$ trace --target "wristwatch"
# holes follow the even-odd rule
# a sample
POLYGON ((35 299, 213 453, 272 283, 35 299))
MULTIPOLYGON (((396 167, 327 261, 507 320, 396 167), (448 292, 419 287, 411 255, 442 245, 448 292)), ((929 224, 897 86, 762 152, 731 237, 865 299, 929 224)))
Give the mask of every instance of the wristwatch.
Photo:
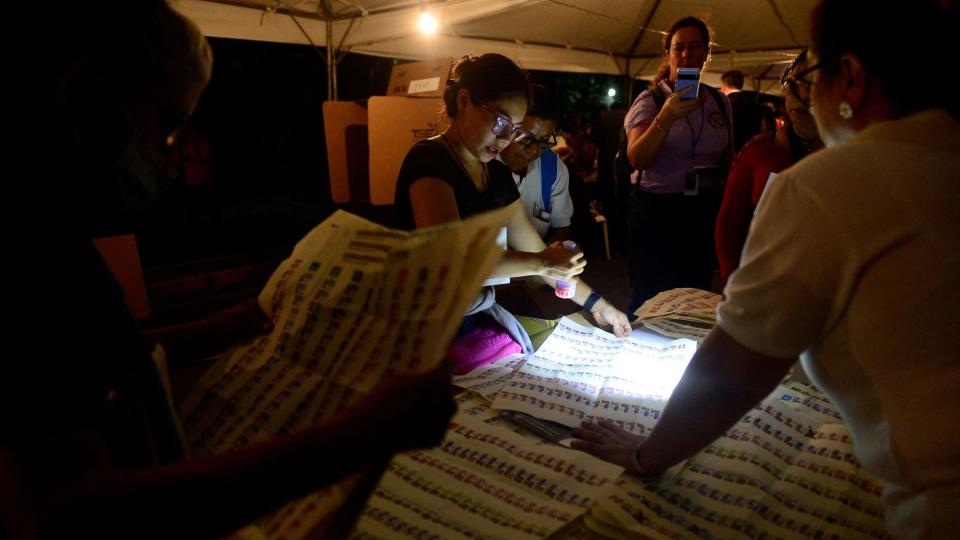
POLYGON ((583 308, 588 311, 592 311, 593 308, 598 301, 602 299, 602 296, 595 290, 591 292, 586 301, 583 305, 583 308))

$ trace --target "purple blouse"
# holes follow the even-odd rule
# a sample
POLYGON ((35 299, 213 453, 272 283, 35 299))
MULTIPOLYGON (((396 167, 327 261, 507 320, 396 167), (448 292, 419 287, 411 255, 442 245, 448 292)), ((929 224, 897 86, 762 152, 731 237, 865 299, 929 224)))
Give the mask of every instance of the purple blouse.
MULTIPOLYGON (((672 126, 656 162, 651 166, 643 170, 639 179, 641 189, 653 193, 679 193, 683 191, 683 181, 688 171, 695 166, 717 165, 727 150, 729 143, 728 125, 732 123, 730 116, 731 106, 725 95, 718 93, 725 102, 726 115, 722 113, 711 92, 701 83, 700 95, 707 95, 702 105, 684 118, 676 121, 672 126)), ((625 117, 624 126, 627 131, 641 123, 652 123, 659 111, 650 90, 645 90, 636 99, 625 117)), ((659 82, 665 96, 669 97, 673 92, 666 80, 659 82)))

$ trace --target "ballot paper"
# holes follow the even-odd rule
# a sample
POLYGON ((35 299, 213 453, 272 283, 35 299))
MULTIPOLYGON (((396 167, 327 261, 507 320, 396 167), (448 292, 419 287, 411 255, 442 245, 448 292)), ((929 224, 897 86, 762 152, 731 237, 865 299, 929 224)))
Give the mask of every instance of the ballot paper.
POLYGON ((493 408, 517 411, 572 427, 586 420, 607 419, 633 433, 644 436, 654 427, 666 402, 696 350, 696 342, 688 339, 670 339, 637 330, 624 340, 602 330, 577 324, 565 317, 536 353, 528 356, 523 364, 502 386, 493 399, 493 408))
POLYGON ((501 388, 510 380, 515 372, 525 363, 525 355, 510 355, 487 365, 478 367, 465 374, 453 377, 452 381, 454 385, 471 391, 482 396, 488 401, 492 401, 501 388))
POLYGON ((613 529, 649 538, 732 538, 785 537, 862 539, 886 537, 883 517, 882 482, 861 469, 855 458, 849 433, 829 401, 815 388, 800 384, 780 386, 724 435, 688 461, 680 471, 666 478, 645 481, 626 475, 619 479, 610 493, 593 508, 586 524, 599 532, 613 529))
POLYGON ((636 324, 640 324, 656 332, 669 337, 693 339, 700 342, 716 324, 715 309, 723 298, 719 294, 692 288, 678 288, 662 292, 648 300, 635 311, 637 318, 636 324))
POLYGON ((488 402, 478 395, 466 393, 458 398, 458 411, 445 438, 438 448, 398 455, 391 462, 363 512, 351 537, 355 539, 433 538, 452 539, 482 538, 501 539, 545 538, 585 513, 622 472, 621 468, 584 453, 561 447, 515 432, 489 408, 488 402))
MULTIPOLYGON (((392 230, 340 211, 321 223, 296 245, 291 256, 279 266, 258 298, 261 306, 274 322, 273 332, 227 351, 205 374, 185 400, 181 412, 185 435, 194 454, 204 454, 242 446, 330 418, 361 399, 375 386, 397 373, 422 372, 439 364, 467 308, 504 250, 495 247, 495 238, 512 217, 513 209, 502 209, 443 226, 411 232, 392 230)), ((335 487, 295 502, 260 522, 260 528, 268 537, 300 538, 335 508, 345 492, 335 487)))

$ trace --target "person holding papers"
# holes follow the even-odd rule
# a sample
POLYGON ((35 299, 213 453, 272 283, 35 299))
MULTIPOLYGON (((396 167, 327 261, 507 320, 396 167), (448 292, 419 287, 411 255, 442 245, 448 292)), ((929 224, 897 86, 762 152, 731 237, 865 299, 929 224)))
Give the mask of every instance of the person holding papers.
POLYGON ((890 535, 899 538, 952 538, 960 528, 960 392, 960 242, 956 241, 960 225, 960 124, 956 116, 957 78, 934 76, 945 71, 941 54, 921 54, 892 38, 907 28, 920 30, 925 51, 950 51, 960 22, 956 3, 927 0, 912 4, 908 10, 878 10, 865 1, 823 0, 813 11, 807 69, 792 76, 809 84, 814 118, 826 147, 779 174, 762 199, 739 268, 732 274, 717 312, 717 324, 696 353, 649 438, 638 440, 610 424, 584 424, 577 432, 576 447, 621 464, 640 475, 658 473, 702 450, 777 386, 799 354, 811 381, 827 393, 848 425, 861 466, 884 481, 885 517, 890 535), (929 81, 905 75, 899 67, 907 65, 914 74, 932 77, 929 81))
MULTIPOLYGON (((409 229, 438 225, 485 211, 514 205, 517 212, 507 228, 508 251, 490 277, 503 278, 538 275, 553 286, 557 280, 574 280, 586 266, 581 252, 565 249, 558 243, 546 246, 524 210, 509 168, 496 159, 504 148, 517 138, 529 136, 521 125, 530 101, 530 89, 526 74, 507 57, 491 53, 480 56, 463 56, 454 67, 444 95, 445 110, 452 123, 444 133, 418 143, 409 150, 399 173, 395 199, 399 226, 409 229)), ((478 353, 491 350, 494 356, 508 350, 532 352, 529 338, 513 317, 495 303, 492 287, 487 287, 468 312, 455 343, 480 343, 478 347, 466 350, 458 361, 461 365, 474 361, 478 353), (488 343, 500 344, 503 331, 517 344, 512 350, 488 343)), ((580 280, 572 300, 590 310, 600 325, 612 325, 615 335, 629 335, 630 327, 625 315, 580 280)))
MULTIPOLYGON (((4 370, 0 380, 0 536, 7 538, 211 538, 223 536, 286 503, 359 472, 377 476, 393 454, 406 449, 437 445, 454 410, 448 369, 397 381, 360 405, 322 423, 221 453, 191 458, 186 455, 185 444, 149 344, 139 332, 116 281, 91 243, 90 233, 121 210, 144 204, 163 189, 168 160, 182 125, 198 101, 211 73, 211 50, 199 29, 160 0, 133 0, 105 3, 79 0, 43 12, 46 45, 26 47, 16 54, 18 80, 6 123, 20 135, 5 147, 4 174, 21 193, 15 198, 32 213, 8 243, 4 370)), ((24 21, 37 15, 33 6, 11 6, 10 18, 24 21)))

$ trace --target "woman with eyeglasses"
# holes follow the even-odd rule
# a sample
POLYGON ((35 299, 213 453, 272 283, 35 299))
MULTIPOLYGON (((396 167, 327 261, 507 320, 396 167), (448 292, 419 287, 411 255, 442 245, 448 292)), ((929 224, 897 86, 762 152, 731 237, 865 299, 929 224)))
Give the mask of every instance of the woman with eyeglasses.
MULTIPOLYGON (((810 497, 807 517, 815 527, 808 536, 924 538, 957 538, 960 526, 960 302, 960 126, 955 105, 959 89, 956 78, 931 78, 929 88, 919 88, 917 76, 905 75, 902 66, 910 66, 912 74, 933 75, 944 72, 942 55, 921 54, 894 38, 905 29, 922 29, 924 50, 944 51, 952 49, 960 19, 956 3, 920 0, 901 10, 880 9, 866 0, 822 0, 812 14, 807 74, 814 119, 826 147, 782 172, 768 187, 760 203, 739 269, 733 273, 717 311, 717 325, 700 345, 648 439, 635 437, 614 426, 591 424, 576 432, 583 440, 573 444, 645 475, 658 472, 693 455, 722 435, 778 386, 798 355, 812 382, 829 396, 850 432, 859 466, 882 481, 884 526, 860 527, 874 521, 878 510, 810 497), (821 509, 828 519, 814 519, 821 509)), ((863 494, 866 482, 835 483, 838 488, 863 494)), ((775 470, 790 470, 788 463, 769 452, 775 470)), ((772 500, 769 491, 758 499, 772 500)))
POLYGON ((679 287, 710 289, 715 267, 714 225, 719 207, 723 184, 732 160, 732 115, 730 102, 720 91, 701 83, 697 93, 692 86, 678 86, 679 69, 702 69, 709 57, 711 36, 709 28, 702 20, 692 16, 676 20, 668 30, 663 41, 663 63, 653 85, 638 96, 627 113, 624 123, 627 143, 626 155, 634 170, 631 181, 635 186, 630 196, 628 220, 628 249, 632 296, 631 312, 660 292, 679 287))
MULTIPOLYGON (((456 63, 444 94, 445 111, 450 120, 450 127, 440 135, 417 143, 409 150, 399 173, 395 196, 397 218, 401 227, 410 229, 434 226, 486 211, 513 205, 517 210, 507 229, 509 250, 493 271, 493 279, 537 275, 552 285, 558 280, 571 280, 581 273, 586 264, 581 253, 568 250, 559 245, 546 246, 524 211, 510 169, 495 158, 523 131, 521 125, 531 98, 527 75, 507 57, 493 53, 480 56, 464 56, 456 63)), ((487 287, 468 313, 458 335, 459 342, 497 342, 495 334, 504 328, 524 350, 531 348, 528 338, 513 318, 495 303, 492 287, 487 287)), ((591 311, 601 325, 611 324, 617 336, 626 336, 631 329, 625 315, 592 291, 588 285, 580 280, 573 300, 591 311)), ((477 362, 475 353, 465 353, 459 368, 463 371, 477 362)), ((501 352, 516 352, 508 342, 501 352)))
POLYGON ((810 108, 810 81, 805 73, 808 67, 807 52, 803 50, 782 73, 781 80, 789 122, 775 132, 759 134, 746 143, 735 159, 728 177, 715 229, 715 239, 722 284, 725 285, 730 275, 739 265, 741 252, 747 236, 755 209, 770 177, 794 164, 805 156, 823 147, 810 108))

